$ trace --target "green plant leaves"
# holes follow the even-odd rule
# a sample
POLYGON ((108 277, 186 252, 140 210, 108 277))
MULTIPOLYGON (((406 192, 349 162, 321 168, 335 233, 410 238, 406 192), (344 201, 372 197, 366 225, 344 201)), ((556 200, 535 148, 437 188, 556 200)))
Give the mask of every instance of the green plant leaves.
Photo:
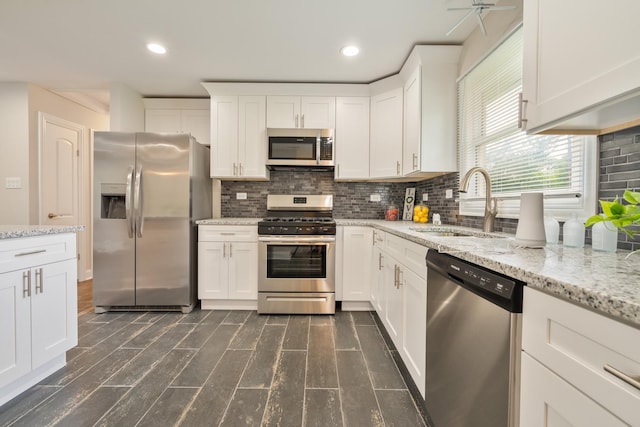
POLYGON ((613 202, 600 200, 599 202, 602 208, 604 215, 595 215, 587 219, 585 223, 587 227, 599 222, 605 221, 609 222, 617 228, 624 232, 629 236, 633 236, 640 233, 639 229, 629 227, 635 224, 640 224, 640 193, 629 190, 625 190, 623 197, 627 204, 622 204, 617 196, 613 202))

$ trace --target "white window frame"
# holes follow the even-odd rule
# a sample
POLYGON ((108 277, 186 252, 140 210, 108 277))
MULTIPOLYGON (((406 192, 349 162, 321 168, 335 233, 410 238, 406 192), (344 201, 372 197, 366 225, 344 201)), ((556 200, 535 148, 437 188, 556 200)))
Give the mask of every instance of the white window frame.
MULTIPOLYGON (((557 191, 548 190, 544 191, 544 197, 545 215, 562 221, 571 218, 574 214, 583 220, 596 213, 597 199, 597 183, 598 175, 597 156, 598 144, 596 135, 579 135, 578 137, 585 139, 584 156, 584 163, 582 167, 582 190, 577 192, 557 191)), ((459 198, 459 214, 467 216, 484 216, 485 199, 484 180, 477 172, 470 181, 468 194, 460 193, 459 198)), ((498 218, 510 218, 515 219, 519 218, 520 198, 520 192, 502 193, 492 193, 498 200, 498 218)), ((485 164, 477 159, 467 160, 467 164, 463 164, 463 158, 461 154, 464 148, 460 128, 458 134, 458 163, 461 180, 467 170, 474 166, 485 167, 485 164)), ((522 28, 518 27, 493 48, 478 64, 458 79, 458 87, 460 91, 461 81, 488 57, 505 41, 522 28)), ((461 116, 461 105, 458 105, 459 124, 464 122, 461 116)), ((498 134, 505 131, 499 129, 495 132, 498 134)), ((505 89, 505 96, 508 91, 514 89, 505 89)), ((512 133, 512 129, 506 133, 512 133)), ((484 125, 488 124, 483 120, 484 125)), ((490 174, 491 170, 487 168, 490 174)))

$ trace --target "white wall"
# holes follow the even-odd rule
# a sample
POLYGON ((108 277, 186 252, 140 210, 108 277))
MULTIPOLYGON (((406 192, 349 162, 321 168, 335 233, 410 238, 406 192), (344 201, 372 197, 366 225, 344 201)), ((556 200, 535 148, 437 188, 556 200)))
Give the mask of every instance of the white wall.
POLYGON ((141 94, 137 93, 126 85, 117 82, 110 85, 110 130, 124 132, 139 132, 144 131, 144 117, 145 119, 143 98, 141 94))
POLYGON ((0 224, 12 225, 17 224, 29 224, 29 130, 28 87, 27 83, 0 83, 0 224), (21 189, 5 189, 5 177, 16 177, 21 179, 21 189))
POLYGON ((487 30, 487 36, 484 35, 478 26, 464 42, 463 47, 458 66, 458 76, 462 76, 467 73, 492 50, 515 28, 522 23, 522 0, 500 2, 499 5, 514 5, 517 7, 513 10, 501 11, 495 11, 488 14, 484 19, 487 30))

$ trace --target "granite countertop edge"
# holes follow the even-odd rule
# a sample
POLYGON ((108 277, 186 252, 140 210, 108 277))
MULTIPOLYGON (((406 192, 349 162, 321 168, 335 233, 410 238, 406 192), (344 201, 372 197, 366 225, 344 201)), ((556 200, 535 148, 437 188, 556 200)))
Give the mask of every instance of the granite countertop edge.
MULTIPOLYGON (((540 249, 518 248, 513 235, 493 233, 501 238, 455 237, 439 237, 415 230, 422 227, 433 229, 433 225, 416 224, 406 221, 389 221, 370 219, 335 219, 338 226, 367 226, 390 233, 431 249, 437 250, 525 282, 528 286, 615 319, 640 329, 640 258, 640 254, 629 255, 629 251, 619 250, 615 253, 594 252, 589 245, 584 248, 565 248, 560 245, 548 245, 540 249)), ((221 218, 198 221, 198 224, 241 225, 256 225, 260 218, 221 218)), ((442 226, 449 229, 464 230, 472 234, 483 234, 477 229, 455 226, 442 226)))
POLYGON ((49 225, 0 225, 0 240, 37 236, 57 234, 68 233, 74 233, 85 230, 85 226, 81 225, 75 225, 67 226, 63 225, 59 226, 49 225))

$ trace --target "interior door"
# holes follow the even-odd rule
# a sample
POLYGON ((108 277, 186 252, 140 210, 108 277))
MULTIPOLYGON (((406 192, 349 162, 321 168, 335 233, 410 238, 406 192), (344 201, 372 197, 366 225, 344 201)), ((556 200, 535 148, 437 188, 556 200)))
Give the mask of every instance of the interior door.
POLYGON ((134 196, 136 208, 136 305, 189 305, 192 298, 190 292, 190 137, 185 135, 163 135, 140 133, 136 135, 136 183, 139 187, 138 196, 134 196))

